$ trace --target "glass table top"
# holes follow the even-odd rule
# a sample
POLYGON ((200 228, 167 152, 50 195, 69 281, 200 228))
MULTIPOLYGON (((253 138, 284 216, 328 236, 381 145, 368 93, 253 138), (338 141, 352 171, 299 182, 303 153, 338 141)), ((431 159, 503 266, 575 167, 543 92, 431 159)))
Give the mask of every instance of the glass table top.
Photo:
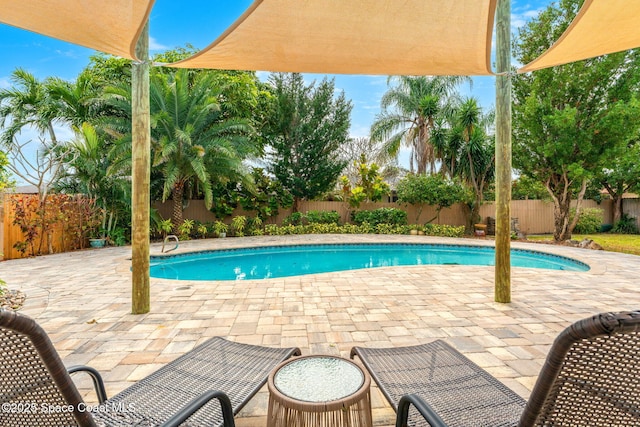
POLYGON ((274 386, 284 395, 297 400, 309 402, 322 402, 338 400, 351 395, 358 391, 364 383, 365 378, 361 369, 353 363, 341 358, 329 356, 314 356, 301 358, 288 363, 279 369, 273 377, 274 386))

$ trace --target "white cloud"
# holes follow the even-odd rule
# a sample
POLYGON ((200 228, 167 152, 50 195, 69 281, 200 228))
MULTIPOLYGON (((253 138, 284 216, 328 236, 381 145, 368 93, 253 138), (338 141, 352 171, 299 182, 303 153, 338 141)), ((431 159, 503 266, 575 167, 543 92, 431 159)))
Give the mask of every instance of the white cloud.
POLYGON ((155 38, 150 36, 149 39, 149 50, 153 51, 166 50, 168 49, 168 47, 158 42, 155 38))
POLYGON ((79 53, 76 51, 72 49, 64 50, 60 50, 58 49, 54 52, 60 56, 67 58, 72 58, 74 59, 79 57, 79 53))
POLYGON ((512 32, 522 27, 529 21, 537 17, 545 8, 539 4, 535 6, 529 4, 519 7, 514 8, 511 17, 511 22, 512 32))
POLYGON ((11 87, 10 79, 7 77, 0 77, 0 89, 7 89, 11 87))
POLYGON ((370 132, 370 128, 366 126, 362 125, 355 125, 353 123, 349 131, 349 136, 352 138, 369 137, 370 132))

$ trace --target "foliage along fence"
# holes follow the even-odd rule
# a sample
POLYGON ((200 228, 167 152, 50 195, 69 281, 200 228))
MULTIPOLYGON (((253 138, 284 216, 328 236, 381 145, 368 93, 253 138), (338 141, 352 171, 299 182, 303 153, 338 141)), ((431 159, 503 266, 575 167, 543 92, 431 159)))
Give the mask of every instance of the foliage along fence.
POLYGON ((80 195, 48 195, 44 204, 40 203, 39 196, 34 194, 4 194, 2 209, 2 237, 3 259, 13 259, 52 253, 57 253, 80 249, 87 247, 87 231, 90 225, 89 218, 93 216, 94 202, 80 195), (44 207, 45 215, 38 215, 44 207))
MULTIPOLYGON (((39 204, 37 195, 4 195, 1 218, 3 222, 1 236, 4 259, 12 259, 41 254, 62 252, 87 247, 87 230, 91 225, 87 220, 93 208, 92 201, 80 196, 50 195, 47 200, 48 211, 44 233, 38 231, 35 212, 39 204), (22 218, 23 227, 14 224, 15 215, 22 218), (17 243, 22 242, 22 252, 13 246, 17 243), (34 237, 30 240, 25 237, 25 232, 34 237), (31 216, 25 213, 30 210, 31 216)), ((512 201, 511 216, 518 219, 520 230, 527 234, 553 233, 553 203, 536 200, 512 201)), ((436 209, 430 206, 425 207, 418 218, 416 208, 395 203, 371 203, 362 205, 359 210, 370 210, 382 207, 392 207, 401 208, 407 211, 409 223, 424 223, 436 215, 436 209)), ((351 210, 345 202, 303 201, 300 205, 300 211, 336 211, 340 214, 342 223, 348 222, 351 210)), ((458 226, 466 224, 466 214, 464 208, 458 204, 448 208, 443 209, 433 223, 458 226)), ((205 222, 212 222, 216 220, 215 214, 206 209, 202 200, 190 200, 184 212, 184 218, 205 222)), ((612 202, 608 200, 598 204, 590 200, 582 203, 585 208, 596 207, 604 210, 604 223, 612 223, 612 202)), ((624 199, 623 210, 632 216, 640 218, 640 199, 624 199)), ((172 202, 163 203, 157 201, 154 206, 164 218, 171 218, 172 202)), ((486 203, 479 210, 485 224, 488 217, 495 217, 495 207, 493 203, 486 203)), ((281 209, 278 216, 270 219, 267 223, 282 224, 283 219, 292 213, 291 209, 281 209)), ((233 215, 253 216, 254 213, 237 209, 233 215)))
MULTIPOLYGON (((537 200, 519 200, 511 202, 511 217, 518 219, 519 227, 521 231, 527 234, 543 234, 554 233, 554 203, 537 200)), ((396 203, 368 203, 362 205, 358 210, 370 210, 382 207, 392 207, 406 210, 409 224, 422 224, 436 216, 436 209, 431 206, 426 206, 418 217, 416 208, 412 206, 406 206, 396 203)), ((336 211, 340 214, 342 223, 348 222, 351 210, 345 202, 319 201, 301 201, 299 208, 300 212, 313 211, 336 211)), ((459 226, 466 224, 467 215, 463 206, 455 205, 449 208, 442 209, 440 213, 432 223, 459 226)), ((203 200, 190 200, 182 217, 203 222, 211 222, 217 219, 214 214, 206 209, 203 200)), ((587 200, 583 202, 583 208, 601 208, 604 212, 604 223, 612 223, 613 209, 610 200, 606 200, 599 204, 591 200, 587 200)), ((155 207, 163 218, 170 218, 172 213, 172 202, 154 202, 155 207)), ((495 205, 492 201, 481 206, 480 213, 483 223, 487 223, 487 217, 495 217, 495 205)), ((265 223, 282 224, 283 219, 292 213, 292 209, 281 209, 278 215, 265 223)), ((249 216, 255 216, 254 212, 247 212, 241 209, 236 209, 232 216, 242 215, 249 216)), ((231 222, 229 217, 225 222, 231 222)), ((638 205, 640 214, 640 202, 638 205)))

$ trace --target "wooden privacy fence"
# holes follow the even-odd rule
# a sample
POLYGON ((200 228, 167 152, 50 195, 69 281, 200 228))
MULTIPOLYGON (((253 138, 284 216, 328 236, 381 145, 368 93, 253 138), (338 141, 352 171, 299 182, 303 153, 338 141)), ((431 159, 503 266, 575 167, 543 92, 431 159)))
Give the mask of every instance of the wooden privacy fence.
POLYGON ((52 253, 56 253, 85 248, 87 243, 86 232, 90 224, 87 220, 94 214, 94 201, 80 195, 49 195, 46 200, 44 220, 45 224, 43 229, 42 216, 38 216, 37 211, 42 208, 37 194, 5 194, 2 201, 2 241, 3 259, 13 259, 52 253), (16 216, 22 225, 14 224, 16 216), (17 248, 16 244, 22 247, 22 251, 17 248))
MULTIPOLYGON (((87 204, 88 200, 79 196, 54 195, 49 197, 53 200, 58 197, 56 204, 64 203, 66 214, 62 215, 59 220, 53 221, 47 233, 37 236, 23 253, 14 247, 16 242, 25 242, 25 234, 18 225, 13 224, 16 214, 12 200, 20 199, 23 203, 33 205, 38 199, 37 195, 4 195, 1 216, 3 223, 0 229, 4 260, 29 256, 33 250, 37 254, 55 253, 87 247, 86 231, 87 223, 82 221, 83 216, 79 210, 91 208, 87 204)), ((545 234, 553 232, 554 224, 553 203, 536 200, 511 201, 511 216, 518 219, 520 230, 527 234, 545 234)), ((416 208, 395 203, 370 203, 362 205, 359 210, 369 210, 381 207, 394 207, 406 210, 409 223, 423 223, 436 216, 436 210, 430 206, 426 206, 418 217, 416 208)), ((350 210, 347 204, 343 202, 317 201, 303 201, 300 205, 300 211, 337 211, 340 215, 343 223, 349 221, 350 210)), ((466 224, 466 214, 464 208, 458 204, 449 208, 443 209, 433 223, 461 226, 466 224)), ((212 222, 217 219, 214 214, 205 208, 203 200, 190 200, 184 212, 184 217, 202 222, 212 222)), ((604 210, 604 223, 611 223, 613 214, 612 204, 610 200, 604 201, 600 204, 589 200, 582 203, 585 208, 597 207, 604 210)), ((640 199, 624 199, 623 204, 623 211, 637 218, 640 217, 640 199)), ((163 203, 155 201, 154 206, 164 218, 170 218, 172 211, 172 201, 163 203)), ((487 223, 487 217, 495 217, 495 205, 490 202, 481 206, 480 213, 483 222, 487 223)), ((292 213, 291 209, 280 209, 279 215, 267 222, 281 224, 284 218, 292 213)), ((256 213, 236 209, 232 216, 241 215, 252 216, 256 213)))
MULTIPOLYGON (((543 234, 554 233, 554 203, 537 200, 511 201, 511 217, 518 219, 520 230, 527 234, 543 234)), ((436 208, 426 205, 418 218, 416 208, 412 206, 406 206, 395 203, 368 203, 361 206, 358 210, 369 210, 384 207, 400 208, 406 210, 409 223, 423 223, 436 216, 436 208)), ((302 201, 299 206, 300 213, 313 210, 320 211, 337 211, 340 215, 343 223, 349 221, 350 210, 347 204, 343 202, 323 201, 302 201)), ((461 226, 466 224, 466 214, 463 206, 455 205, 451 207, 443 209, 433 223, 461 226)), ((214 214, 205 208, 203 200, 191 200, 183 213, 183 217, 203 222, 211 222, 217 219, 214 214)), ((604 210, 604 223, 612 223, 613 210, 611 201, 607 200, 598 205, 595 201, 587 200, 583 202, 583 208, 591 208, 596 207, 604 210)), ((483 223, 487 223, 487 217, 495 217, 495 205, 492 201, 481 206, 480 213, 483 223)), ((170 218, 172 213, 172 201, 162 203, 158 202, 153 204, 163 218, 170 218)), ((280 209, 278 216, 270 219, 269 223, 281 224, 284 218, 292 213, 292 209, 280 209)), ((249 216, 254 216, 255 212, 247 212, 241 209, 236 209, 232 216, 242 215, 249 216)), ((640 202, 637 208, 640 214, 640 202)))

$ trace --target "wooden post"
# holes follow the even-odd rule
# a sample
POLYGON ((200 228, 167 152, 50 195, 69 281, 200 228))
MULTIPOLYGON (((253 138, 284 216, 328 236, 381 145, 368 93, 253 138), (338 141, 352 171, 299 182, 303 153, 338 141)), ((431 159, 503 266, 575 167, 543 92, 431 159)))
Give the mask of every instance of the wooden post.
POLYGON ((510 236, 511 232, 510 219, 511 184, 512 175, 511 164, 512 160, 511 155, 511 54, 510 35, 511 31, 510 16, 510 0, 498 0, 496 16, 496 73, 504 73, 496 77, 496 143, 495 147, 496 175, 496 203, 495 298, 496 302, 507 303, 511 301, 510 247, 510 236))
POLYGON ((137 42, 136 49, 136 54, 143 62, 133 64, 132 69, 132 314, 144 314, 150 311, 149 249, 150 227, 150 116, 149 93, 149 46, 148 21, 137 42))

